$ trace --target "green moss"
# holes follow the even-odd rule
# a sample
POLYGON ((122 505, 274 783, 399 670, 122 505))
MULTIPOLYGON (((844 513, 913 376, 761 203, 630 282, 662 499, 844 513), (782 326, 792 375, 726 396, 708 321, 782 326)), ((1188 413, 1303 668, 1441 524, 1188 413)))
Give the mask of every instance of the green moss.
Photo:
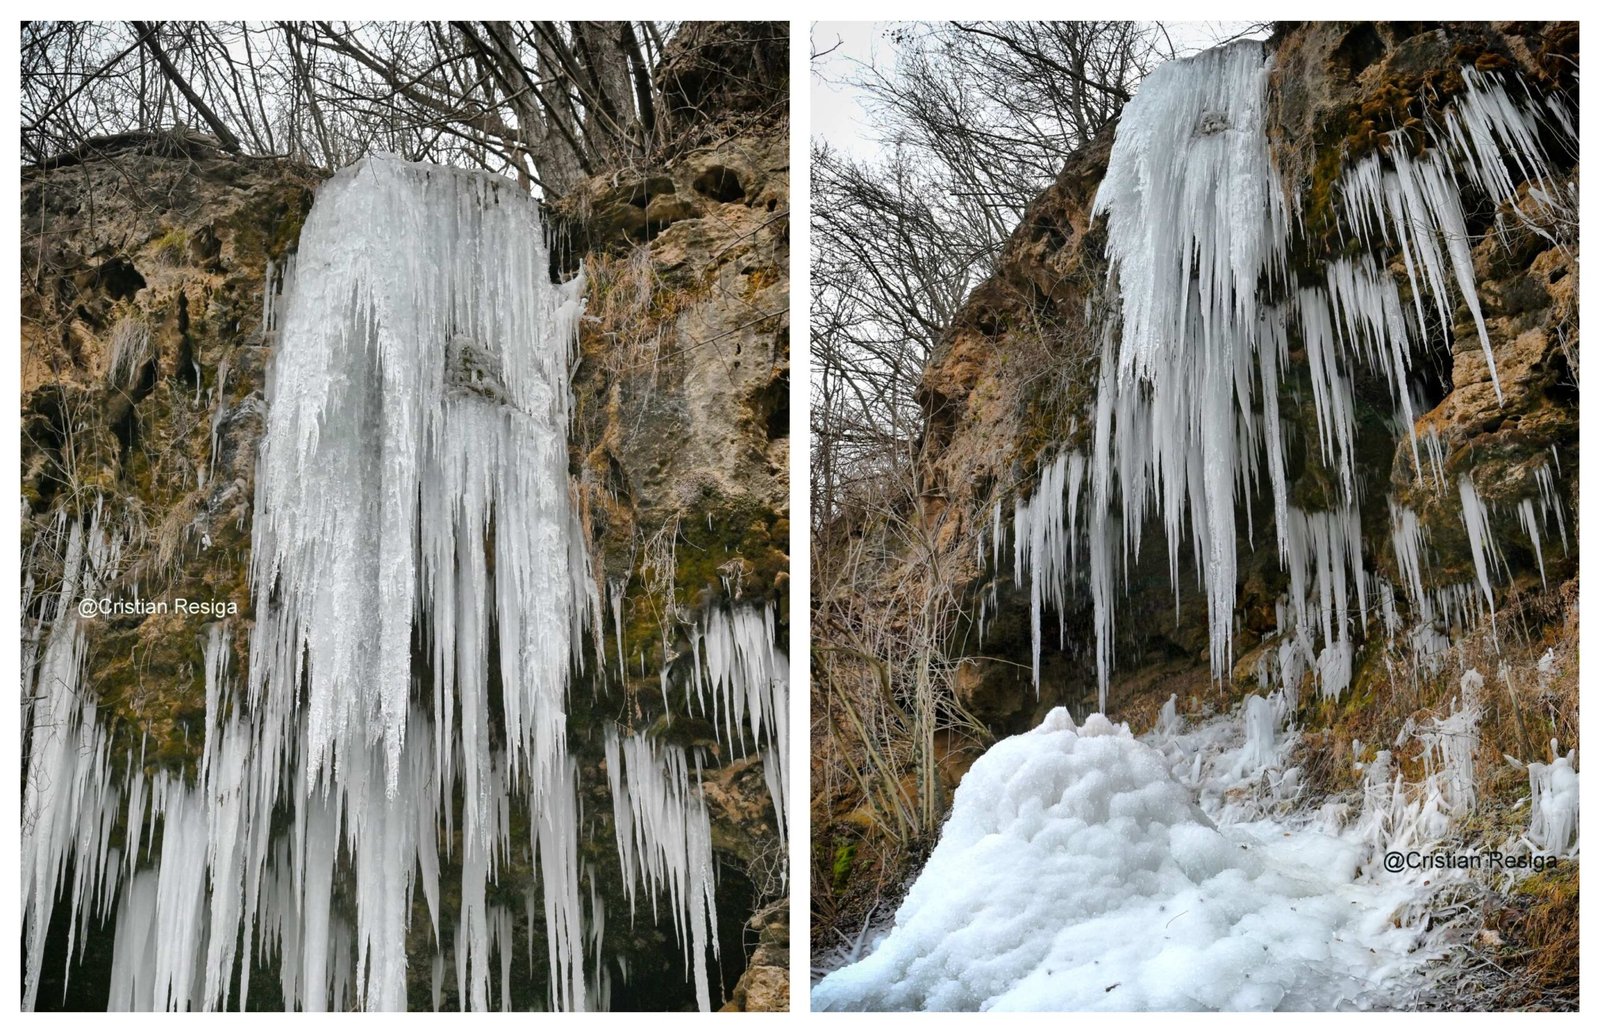
POLYGON ((675 560, 669 598, 651 583, 651 570, 635 571, 623 601, 623 637, 628 677, 643 691, 652 689, 661 667, 664 646, 668 660, 689 651, 688 629, 706 609, 735 602, 750 604, 770 603, 785 606, 788 574, 788 519, 754 503, 729 500, 713 490, 703 494, 694 509, 679 515, 673 549, 675 560))
POLYGON ((855 843, 843 842, 836 844, 833 852, 832 865, 833 889, 835 893, 842 893, 849 880, 855 857, 857 847, 855 843))
POLYGON ((168 229, 150 242, 150 246, 158 259, 175 264, 184 257, 189 243, 187 235, 180 229, 174 227, 168 229))
POLYGON ((737 577, 740 599, 779 601, 781 582, 787 576, 788 519, 755 503, 730 501, 712 490, 703 494, 697 507, 680 518, 676 563, 675 588, 678 604, 695 610, 730 595, 723 579, 737 577))

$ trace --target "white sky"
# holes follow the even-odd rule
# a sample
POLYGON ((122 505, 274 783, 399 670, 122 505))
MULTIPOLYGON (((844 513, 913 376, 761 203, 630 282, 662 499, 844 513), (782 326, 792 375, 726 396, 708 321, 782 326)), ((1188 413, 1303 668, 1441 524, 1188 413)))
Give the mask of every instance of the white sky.
MULTIPOLYGON (((861 93, 842 81, 863 64, 875 66, 887 72, 894 69, 896 46, 887 35, 897 22, 829 21, 812 23, 810 45, 812 54, 825 54, 811 61, 811 130, 813 138, 826 141, 834 148, 862 160, 875 158, 880 152, 871 116, 863 106, 861 93)), ((1167 31, 1179 55, 1196 52, 1246 29, 1247 21, 1166 22, 1167 31)))

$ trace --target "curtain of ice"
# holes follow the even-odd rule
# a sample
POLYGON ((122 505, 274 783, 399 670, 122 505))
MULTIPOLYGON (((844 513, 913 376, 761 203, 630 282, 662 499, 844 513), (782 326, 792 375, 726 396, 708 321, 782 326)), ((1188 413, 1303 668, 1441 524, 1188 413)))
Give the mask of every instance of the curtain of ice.
POLYGON ((93 598, 115 577, 120 558, 122 536, 104 524, 99 502, 85 521, 60 516, 33 547, 60 551, 62 562, 59 586, 36 586, 31 576, 23 587, 23 614, 30 612, 37 591, 46 591, 41 617, 25 624, 22 649, 24 754, 21 805, 21 904, 25 950, 21 1006, 30 1011, 36 1005, 45 941, 59 895, 70 892, 69 965, 93 919, 104 918, 115 888, 120 858, 110 843, 111 826, 121 808, 121 795, 112 777, 109 738, 97 718, 96 697, 81 684, 86 640, 78 601, 93 598))
POLYGON ((788 659, 777 640, 777 624, 773 606, 741 604, 729 607, 713 606, 701 615, 691 637, 691 667, 685 680, 692 708, 711 722, 721 743, 742 753, 753 744, 761 754, 765 780, 774 808, 780 842, 787 838, 788 775, 786 752, 788 737, 788 659))
MULTIPOLYGON (((305 935, 305 1003, 322 1004, 325 886, 334 859, 326 835, 335 828, 355 870, 357 998, 368 1007, 403 1008, 410 891, 419 868, 436 880, 431 816, 461 787, 462 924, 475 972, 486 965, 484 877, 505 847, 501 812, 511 792, 525 793, 546 836, 572 830, 559 816, 576 809, 565 747, 565 694, 588 605, 587 566, 567 482, 568 381, 582 282, 552 287, 537 205, 509 182, 479 174, 371 157, 327 182, 303 231, 294 281, 279 312, 267 431, 259 467, 253 572, 258 600, 248 701, 279 740, 263 743, 294 776, 283 787, 291 806, 312 811, 295 870, 309 920, 322 936, 305 935), (413 706, 417 642, 428 666, 432 697, 413 706), (490 663, 500 678, 500 712, 490 715, 490 663), (492 752, 489 727, 496 716, 505 731, 504 753, 492 752)), ((568 886, 572 898, 545 912, 552 943, 571 943, 558 926, 576 913, 576 844, 540 844, 545 883, 568 886)), ((487 1006, 483 980, 462 990, 475 1006, 487 1006)), ((258 880, 265 860, 260 840, 252 866, 258 880)))
POLYGON ((710 999, 706 959, 707 951, 717 955, 716 916, 709 819, 699 787, 699 764, 678 747, 656 744, 643 734, 622 735, 614 724, 607 727, 605 745, 616 838, 631 912, 637 912, 636 888, 648 892, 653 916, 664 897, 693 976, 700 1011, 710 1010, 710 999))

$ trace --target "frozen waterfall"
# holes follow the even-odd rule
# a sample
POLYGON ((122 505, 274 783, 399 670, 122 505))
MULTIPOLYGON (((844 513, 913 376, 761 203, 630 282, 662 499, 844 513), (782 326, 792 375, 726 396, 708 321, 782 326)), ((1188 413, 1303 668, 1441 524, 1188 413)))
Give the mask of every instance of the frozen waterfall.
MULTIPOLYGON (((23 861, 25 1008, 34 1007, 55 904, 71 903, 74 958, 93 924, 113 926, 108 1003, 114 1009, 215 1009, 260 1002, 251 974, 274 973, 285 1008, 404 1009, 412 986, 430 986, 436 1008, 450 979, 463 1009, 535 1004, 566 1010, 602 1009, 630 969, 607 936, 608 901, 589 844, 615 849, 632 911, 667 918, 701 1009, 715 1005, 706 955, 716 953, 716 873, 697 757, 611 723, 583 731, 592 756, 605 749, 606 773, 580 771, 568 718, 572 683, 604 660, 599 598, 568 476, 569 382, 585 283, 552 284, 539 207, 513 183, 486 175, 374 156, 338 173, 320 189, 293 263, 270 275, 264 319, 277 340, 267 379, 268 417, 257 468, 248 664, 233 659, 245 632, 225 621, 204 630, 204 752, 187 773, 147 761, 139 744, 118 754, 84 673, 86 636, 72 605, 115 576, 121 539, 106 520, 58 521, 49 547, 66 556, 60 585, 25 593, 24 693, 27 699, 23 861), (583 800, 610 791, 617 835, 600 839, 583 800)), ((788 673, 771 608, 709 608, 693 631, 695 660, 671 671, 672 708, 705 709, 728 752, 760 751, 782 828, 788 673)))
MULTIPOLYGON (((1174 596, 1180 591, 1179 556, 1190 549, 1208 615, 1213 676, 1232 671, 1240 540, 1254 538, 1252 502, 1259 491, 1270 498, 1278 558, 1291 586, 1279 605, 1280 662, 1269 678, 1288 686, 1307 670, 1317 671, 1320 692, 1336 697, 1348 682, 1350 654, 1381 600, 1391 608, 1398 587, 1423 625, 1442 612, 1495 612, 1495 580, 1505 577, 1483 504, 1467 479, 1458 491, 1476 565, 1476 583, 1424 589, 1427 553, 1414 515, 1395 506, 1395 550, 1406 582, 1394 587, 1365 567, 1360 532, 1363 491, 1355 464, 1357 374, 1385 381, 1418 477, 1444 481, 1437 439, 1423 436, 1407 376, 1423 349, 1445 348, 1458 301, 1473 319, 1497 398, 1501 386, 1475 285, 1462 197, 1470 189, 1514 214, 1497 216, 1497 228, 1525 215, 1516 205, 1519 182, 1530 181, 1529 201, 1539 212, 1573 214, 1574 188, 1554 176, 1541 133, 1576 142, 1571 116, 1558 99, 1542 100, 1491 73, 1461 68, 1462 90, 1426 129, 1427 145, 1413 149, 1403 130, 1345 169, 1331 193, 1331 230, 1341 238, 1340 254, 1320 261, 1303 225, 1305 201, 1285 192, 1269 155, 1266 114, 1271 58, 1258 41, 1242 41, 1155 68, 1123 111, 1094 210, 1107 221, 1108 300, 1093 317, 1104 342, 1088 447, 1047 458, 1031 499, 1017 501, 1013 523, 1018 584, 1030 578, 1036 685, 1043 609, 1058 610, 1083 580, 1092 601, 1101 709, 1112 669, 1116 595, 1140 552, 1146 522, 1158 519, 1164 532, 1174 596), (1288 446, 1279 398, 1292 352, 1302 351, 1315 425, 1306 446, 1329 473, 1331 507, 1312 513, 1296 507, 1285 472, 1288 446)), ((1534 549, 1564 531, 1565 515, 1546 473, 1517 510, 1534 549)))

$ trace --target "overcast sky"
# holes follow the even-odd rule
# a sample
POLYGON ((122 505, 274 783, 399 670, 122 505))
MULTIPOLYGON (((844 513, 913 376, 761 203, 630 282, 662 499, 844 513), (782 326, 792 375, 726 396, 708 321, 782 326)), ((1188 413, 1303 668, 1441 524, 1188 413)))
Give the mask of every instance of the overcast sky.
MULTIPOLYGON (((811 29, 811 53, 824 55, 811 60, 812 136, 863 160, 875 157, 880 151, 871 117, 862 106, 860 93, 842 80, 851 77, 859 64, 873 65, 886 72, 894 70, 895 44, 887 36, 895 22, 816 22, 811 29)), ((1197 51, 1243 31, 1250 23, 1215 21, 1211 22, 1166 23, 1167 31, 1180 55, 1197 51)))

